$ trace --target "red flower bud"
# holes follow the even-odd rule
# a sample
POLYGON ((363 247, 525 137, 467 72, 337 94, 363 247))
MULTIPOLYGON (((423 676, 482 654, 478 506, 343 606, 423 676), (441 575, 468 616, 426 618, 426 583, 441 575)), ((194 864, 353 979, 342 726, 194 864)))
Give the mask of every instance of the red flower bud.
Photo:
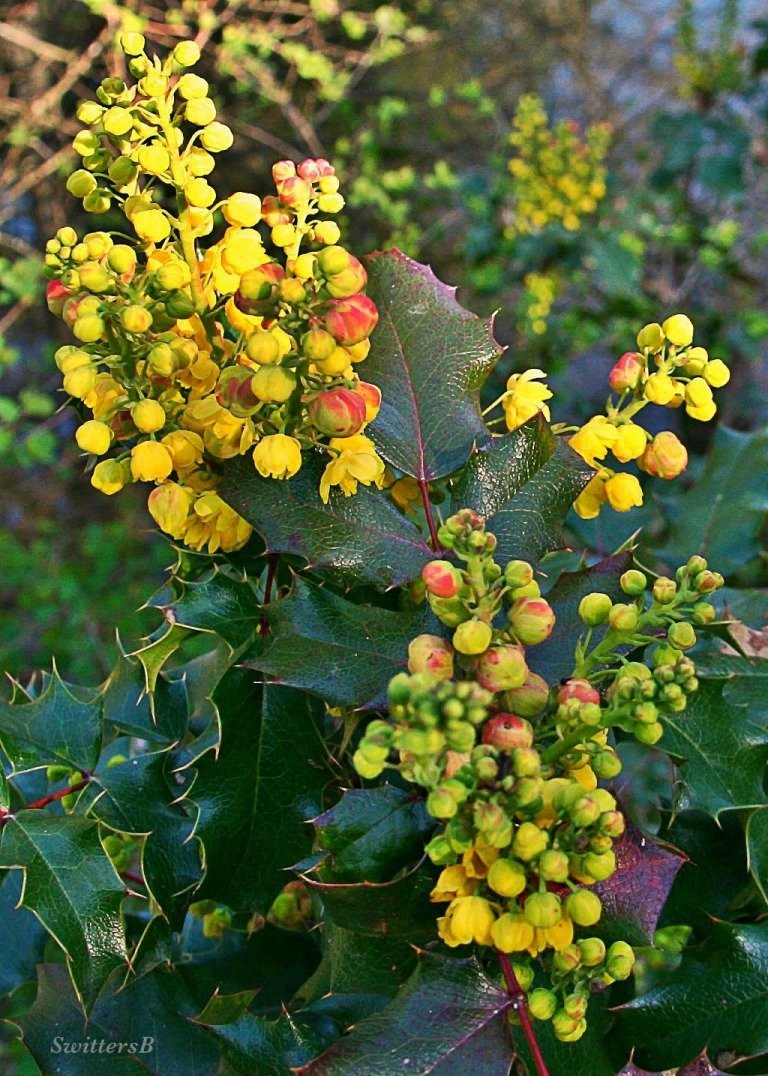
POLYGON ((231 367, 223 371, 216 388, 216 399, 221 406, 226 408, 236 417, 244 418, 252 414, 260 405, 260 400, 254 395, 251 385, 254 371, 240 367, 231 367))
POLYGON ((379 412, 382 400, 382 394, 380 389, 376 386, 370 383, 359 381, 355 390, 364 398, 366 405, 366 422, 369 423, 375 419, 379 412))
POLYGON ((637 353, 627 352, 621 356, 612 369, 608 378, 611 389, 617 393, 621 393, 628 389, 634 389, 639 382, 644 366, 641 357, 637 353))
POLYGON ((72 291, 62 284, 60 280, 51 280, 46 287, 45 296, 47 305, 52 314, 58 317, 62 316, 65 301, 72 295, 72 291))
POLYGON ((685 447, 675 434, 669 431, 658 433, 647 447, 638 461, 639 467, 647 473, 655 477, 670 480, 676 478, 686 469, 688 462, 688 454, 685 447))
POLYGON ((491 745, 504 752, 509 752, 518 748, 530 748, 533 743, 533 729, 528 721, 510 713, 500 713, 487 721, 483 726, 482 742, 491 745))
POLYGON ((412 674, 427 673, 437 680, 446 680, 451 678, 453 674, 453 649, 447 641, 436 636, 427 634, 423 634, 412 640, 408 649, 408 669, 412 674))
POLYGON ((312 189, 310 184, 299 176, 293 175, 282 180, 277 184, 280 200, 284 205, 295 206, 306 203, 312 195, 312 189))
POLYGON ((476 675, 478 683, 487 690, 497 692, 521 687, 525 680, 528 672, 522 648, 514 644, 503 644, 490 648, 481 655, 477 662, 476 675))
POLYGON ((564 703, 572 699, 575 699, 582 703, 600 703, 600 694, 586 679, 575 678, 570 680, 559 690, 557 698, 559 703, 564 703))
POLYGON ((285 274, 284 269, 276 262, 269 262, 257 268, 249 271, 241 277, 239 289, 234 296, 235 305, 242 311, 249 314, 262 312, 265 304, 270 304, 277 294, 277 286, 285 274))
POLYGON ((379 316, 374 302, 365 295, 359 294, 347 298, 331 300, 325 318, 325 326, 340 345, 347 346, 356 344, 367 338, 376 326, 379 316))
POLYGON ((308 159, 301 162, 297 168, 298 175, 302 178, 309 181, 314 181, 322 177, 335 174, 335 170, 331 164, 324 158, 308 159))
POLYGON ((525 645, 535 645, 544 641, 551 635, 555 622, 555 616, 550 606, 543 598, 521 597, 514 602, 509 611, 508 615, 510 627, 517 640, 525 645))
POLYGON ((549 697, 549 688, 545 680, 539 675, 529 671, 523 684, 518 688, 508 691, 504 699, 505 704, 521 716, 528 718, 538 716, 548 703, 549 697))
POLYGON ((461 575, 455 567, 446 560, 434 560, 424 567, 421 574, 429 593, 440 598, 451 598, 457 595, 462 585, 461 575))
POLYGON ((335 388, 319 394, 312 399, 308 409, 311 420, 320 432, 332 437, 349 437, 359 432, 366 420, 366 400, 359 392, 345 388, 335 388))
POLYGON ((275 185, 292 176, 295 176, 297 171, 296 166, 293 161, 287 160, 281 160, 274 163, 272 167, 272 177, 275 183, 275 185))

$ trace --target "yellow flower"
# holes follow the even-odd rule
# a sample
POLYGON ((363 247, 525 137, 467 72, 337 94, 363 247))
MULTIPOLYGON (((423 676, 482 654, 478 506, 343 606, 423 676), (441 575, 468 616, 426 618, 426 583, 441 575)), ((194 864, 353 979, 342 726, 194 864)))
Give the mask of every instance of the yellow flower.
POLYGON ((239 549, 247 542, 252 533, 250 525, 232 509, 215 492, 206 492, 196 498, 184 535, 184 543, 195 549, 200 550, 206 547, 211 554, 220 549, 225 552, 239 549))
POLYGON ((481 835, 475 839, 473 846, 465 851, 462 858, 463 865, 468 878, 481 879, 486 877, 491 866, 498 858, 500 854, 499 850, 488 844, 481 835))
POLYGON ((173 461, 174 468, 178 473, 193 467, 202 462, 203 452, 203 440, 199 434, 188 430, 178 430, 165 435, 161 440, 171 454, 173 461))
POLYGON ((662 329, 665 335, 670 342, 677 347, 687 347, 692 341, 694 333, 694 327, 690 319, 685 314, 677 314, 671 316, 662 323, 662 329))
POLYGON ((420 492, 418 484, 415 479, 409 476, 405 476, 395 481, 389 489, 390 495, 399 508, 407 513, 420 503, 420 492))
POLYGON ((532 956, 536 956, 546 948, 550 948, 560 951, 567 948, 573 941, 574 932, 572 920, 564 913, 558 923, 551 927, 545 928, 535 928, 533 943, 528 947, 528 951, 532 956))
POLYGON ((708 421, 716 414, 717 406, 713 400, 700 406, 686 405, 686 413, 693 419, 704 422, 708 421))
POLYGON ((597 415, 592 418, 571 437, 569 443, 571 448, 576 452, 591 466, 596 467, 597 461, 605 458, 609 449, 618 442, 619 434, 617 428, 611 424, 605 416, 597 415))
POLYGON ((668 374, 658 372, 650 375, 644 386, 644 395, 650 401, 659 405, 664 406, 670 403, 676 395, 677 388, 676 383, 668 374))
POLYGON ((618 473, 609 478, 605 484, 605 493, 610 506, 616 511, 623 512, 628 511, 633 507, 642 505, 643 501, 642 489, 638 480, 635 476, 625 473, 618 473))
POLYGON ((646 431, 641 427, 633 423, 629 423, 619 427, 617 440, 612 447, 612 453, 620 462, 625 463, 640 457, 646 448, 648 439, 646 431))
POLYGON ((535 929, 525 918, 522 913, 505 913, 496 920, 492 928, 492 942, 502 952, 506 953, 523 951, 527 949, 534 943, 535 929))
POLYGON ((135 445, 131 451, 131 473, 136 481, 163 481, 169 476, 173 467, 173 461, 170 453, 166 447, 154 441, 148 440, 135 445))
POLYGON ((588 764, 568 771, 568 776, 573 777, 582 787, 586 791, 591 791, 597 787, 597 778, 592 768, 588 764))
POLYGON ((196 498, 194 491, 174 482, 166 482, 156 487, 150 494, 148 500, 148 508, 152 517, 161 529, 175 539, 183 539, 191 510, 196 498))
POLYGON ((536 383, 547 376, 540 369, 531 369, 519 374, 512 375, 507 382, 507 393, 502 401, 508 429, 514 430, 540 412, 549 420, 551 412, 545 401, 552 398, 553 394, 546 384, 536 383))
POLYGON ((355 494, 361 481, 365 486, 374 483, 381 488, 384 479, 385 465, 377 454, 372 441, 363 435, 358 434, 348 438, 333 438, 329 443, 331 448, 339 450, 340 454, 326 466, 320 481, 320 495, 324 503, 328 503, 331 486, 338 485, 346 497, 355 494))
POLYGON ((296 438, 282 434, 275 434, 264 437, 254 448, 253 458, 256 468, 263 477, 271 477, 281 479, 290 478, 298 472, 302 463, 300 443, 296 438))
POLYGON ((477 882, 468 878, 465 868, 461 864, 444 867, 430 895, 430 900, 434 902, 447 902, 452 901, 459 896, 468 896, 473 894, 476 887, 477 882))
POLYGON ((597 474, 588 484, 575 501, 573 507, 577 514, 584 519, 592 519, 598 516, 601 508, 607 499, 605 487, 606 483, 604 474, 597 474))
POLYGON ((475 896, 465 896, 454 899, 447 909, 445 917, 438 921, 438 930, 443 940, 451 947, 463 944, 469 944, 474 941, 480 944, 489 946, 493 944, 492 929, 496 916, 490 903, 486 898, 475 896))
POLYGON ((130 469, 126 461, 122 462, 110 459, 99 462, 94 469, 91 478, 91 483, 94 488, 107 495, 112 495, 118 492, 131 481, 130 469))

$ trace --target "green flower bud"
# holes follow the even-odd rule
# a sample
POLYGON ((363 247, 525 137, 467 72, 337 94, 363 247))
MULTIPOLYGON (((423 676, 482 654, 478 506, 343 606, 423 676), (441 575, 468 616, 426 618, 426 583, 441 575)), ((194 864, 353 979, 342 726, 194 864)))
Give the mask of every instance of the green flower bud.
POLYGON ((604 881, 614 873, 616 869, 616 861, 615 854, 612 852, 599 853, 589 852, 583 857, 583 865, 585 872, 597 881, 604 881))
POLYGON ((688 623, 683 621, 674 623, 669 626, 667 633, 667 638, 670 644, 677 649, 682 650, 688 649, 695 645, 696 641, 696 634, 692 626, 688 623))
POLYGON ((601 813, 601 809, 594 796, 588 795, 580 798, 572 805, 569 813, 572 823, 579 828, 585 828, 595 823, 598 819, 601 813))
POLYGON ((431 862, 439 866, 449 865, 455 862, 456 856, 447 838, 444 834, 439 834, 427 843, 425 851, 431 862))
POLYGON ((609 618, 609 624, 614 630, 623 634, 630 634, 636 630, 639 618, 639 613, 636 606, 627 604, 618 603, 610 609, 609 618))
POLYGON ((566 909, 572 921, 579 926, 589 927, 598 922, 601 916, 602 906, 599 897, 594 893, 584 888, 570 894, 566 900, 566 909))
POLYGON ((633 730, 634 735, 638 742, 647 746, 652 746, 660 740, 663 735, 663 725, 657 722, 652 724, 636 726, 633 730))
POLYGON ((547 892, 531 894, 526 901, 524 909, 525 918, 534 927, 546 928, 554 926, 562 919, 562 902, 556 894, 547 892))
POLYGON ((432 790, 427 797, 426 808, 429 814, 436 819, 450 819, 456 815, 458 808, 456 800, 450 792, 443 788, 439 787, 432 790))
POLYGON ((499 858, 490 866, 487 877, 487 884, 497 894, 504 897, 516 897, 526 888, 527 871, 517 860, 505 858, 499 858))
POLYGON ((652 589, 652 596, 657 603, 663 605, 668 605, 674 600, 677 594, 677 586, 674 581, 665 577, 655 580, 652 589))
POLYGON ((520 560, 512 560, 506 565, 504 573, 505 583, 507 587, 514 591, 521 587, 526 587, 533 579, 533 570, 531 565, 527 562, 520 560))
POLYGON ((548 835, 532 822, 523 822, 516 831, 513 841, 513 850, 516 857, 526 862, 532 860, 548 847, 548 835))
POLYGON ((569 1015, 580 1020, 586 1015, 588 1004, 588 1000, 584 995, 575 993, 565 997, 563 1003, 563 1007, 569 1015))
POLYGON ((582 939, 577 943, 583 964, 588 967, 594 967, 599 965, 604 961, 606 953, 606 947, 604 942, 600 938, 593 937, 582 939))
POLYGON ((530 994, 527 999, 527 1008, 533 1018, 540 1020, 551 1020, 557 1009, 557 996, 550 990, 542 988, 536 988, 530 994))
POLYGON ((613 979, 620 980, 627 979, 632 972, 635 962, 635 954, 631 947, 623 941, 613 943, 607 951, 607 972, 613 979))
POLYGON ((577 944, 573 943, 564 949, 554 952, 552 958, 553 969, 562 975, 567 975, 580 967, 582 960, 581 953, 577 944))
POLYGON ((581 599, 579 606, 579 616, 588 626, 596 626, 606 623, 613 604, 611 598, 606 594, 598 592, 593 592, 581 599))
POLYGON ((575 1041, 574 1037, 580 1037, 579 1032, 581 1022, 586 1026, 586 1021, 577 1019, 570 1016, 564 1009, 559 1009, 552 1018, 553 1030, 558 1040, 567 1042, 570 1041, 575 1041))
POLYGON ((624 593, 631 596, 638 596, 644 593, 647 583, 647 578, 642 571, 630 569, 620 577, 620 586, 624 593))
POLYGON ((458 625, 453 636, 453 646, 456 651, 465 655, 478 655, 483 653, 491 643, 492 635, 492 630, 489 624, 475 619, 472 619, 458 625))
POLYGON ((610 779, 618 775, 621 771, 622 766, 619 758, 612 749, 606 748, 595 753, 591 760, 591 766, 597 777, 603 779, 610 779))
POLYGON ((568 878, 569 870, 568 858, 563 852, 553 849, 548 849, 541 854, 537 863, 537 871, 540 877, 548 881, 563 883, 568 878))
POLYGON ((513 963, 512 968, 518 983, 523 991, 526 992, 531 988, 536 974, 530 964, 525 964, 513 963))

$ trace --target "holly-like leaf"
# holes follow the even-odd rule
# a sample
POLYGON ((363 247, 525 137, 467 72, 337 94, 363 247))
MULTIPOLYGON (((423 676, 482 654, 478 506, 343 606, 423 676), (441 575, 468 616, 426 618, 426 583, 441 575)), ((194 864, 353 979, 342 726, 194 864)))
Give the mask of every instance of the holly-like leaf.
POLYGON ((297 1071, 308 1076, 386 1076, 396 1072, 438 1073, 442 1076, 455 1076, 474 1072, 489 1076, 507 1076, 513 1057, 510 1034, 505 1017, 514 1000, 488 979, 474 960, 461 961, 422 954, 418 968, 388 1007, 358 1024, 349 1035, 339 1040, 318 1058, 297 1071))
POLYGON ((768 754, 768 728, 763 720, 760 725, 752 720, 753 712, 748 704, 728 701, 725 688, 730 686, 728 681, 702 679, 698 690, 690 697, 685 711, 665 716, 664 750, 683 761, 678 772, 685 786, 683 803, 686 807, 705 811, 717 819, 722 812, 739 807, 756 807, 765 804, 763 781, 768 754))
POLYGON ((317 869, 318 876, 322 881, 343 882, 379 882, 391 880, 398 871, 419 859, 434 827, 434 822, 427 813, 423 801, 391 785, 385 785, 378 788, 347 791, 337 805, 313 820, 318 847, 329 854, 317 869))
MULTIPOLYGON (((307 1022, 302 1014, 294 1014, 284 1011, 276 1020, 246 1012, 236 1021, 228 1023, 207 1022, 207 1032, 218 1041, 227 1067, 224 1071, 243 1075, 260 1074, 264 1076, 287 1076, 322 1051, 339 1033, 327 1019, 320 1028, 317 1021, 307 1022)), ((199 1021, 204 1022, 201 1014, 199 1021)))
POLYGON ((145 739, 152 743, 169 744, 178 742, 186 731, 188 716, 187 694, 183 680, 171 681, 161 675, 156 683, 153 701, 147 693, 144 670, 139 662, 133 660, 121 653, 116 664, 103 689, 103 719, 120 732, 145 739))
POLYGON ((308 887, 321 898, 325 914, 336 925, 353 932, 425 941, 435 937, 436 906, 430 903, 429 895, 434 885, 434 872, 422 863, 394 880, 383 883, 362 882, 347 884, 322 882, 311 873, 301 876, 308 887))
POLYGON ((145 836, 142 852, 142 872, 150 894, 176 930, 180 928, 190 900, 190 892, 199 882, 202 876, 200 843, 194 836, 195 819, 188 814, 177 800, 182 790, 172 792, 166 767, 169 755, 163 751, 139 755, 119 764, 100 768, 87 794, 96 793, 89 812, 112 829, 128 834, 145 836))
POLYGON ((171 1076, 213 1076, 219 1070, 220 1054, 217 1043, 207 1031, 192 1021, 199 1008, 176 971, 159 970, 132 981, 117 993, 118 982, 114 977, 96 1004, 86 1025, 63 968, 58 965, 44 965, 40 967, 37 997, 31 1010, 12 1020, 21 1030, 24 1043, 44 1073, 55 1073, 59 1076, 131 1076, 141 1072, 171 1076), (105 1053, 65 1050, 64 1045, 83 1043, 89 1040, 126 1044, 106 1057, 105 1053))
POLYGON ((38 920, 26 909, 19 906, 23 880, 18 872, 8 872, 0 882, 0 921, 3 925, 3 943, 0 947, 0 996, 9 993, 34 977, 36 966, 42 959, 46 934, 38 920))
POLYGON ((174 586, 179 592, 172 602, 158 606, 168 621, 183 628, 215 634, 224 639, 232 652, 241 648, 256 631, 259 619, 259 606, 253 586, 247 579, 235 579, 215 566, 210 572, 195 581, 174 580, 174 586))
POLYGON ((709 559, 716 569, 726 575, 737 571, 760 555, 762 532, 768 507, 768 431, 745 433, 721 427, 716 432, 707 464, 700 478, 691 489, 669 502, 668 509, 671 521, 664 543, 656 553, 674 567, 695 552, 709 559))
MULTIPOLYGON (((586 569, 576 572, 563 572, 546 596, 556 615, 556 623, 552 634, 547 641, 529 650, 526 659, 532 670, 541 675, 552 685, 572 674, 574 666, 574 654, 577 643, 587 630, 578 613, 580 601, 587 594, 596 591, 606 593, 614 600, 621 600, 623 596, 619 583, 620 575, 632 565, 632 553, 624 552, 607 558, 586 569)), ((593 634, 593 643, 598 641, 601 632, 598 628, 593 634)))
POLYGON ((371 606, 357 605, 297 576, 289 595, 267 607, 266 614, 274 632, 269 645, 247 663, 275 678, 276 682, 310 690, 335 705, 372 706, 382 703, 389 680, 406 666, 408 645, 411 639, 422 631, 426 620, 426 612, 396 612, 371 606))
POLYGON ((495 441, 492 447, 475 452, 453 487, 451 509, 472 508, 485 518, 489 530, 496 535, 498 542, 496 557, 502 563, 510 559, 522 559, 537 563, 545 553, 563 547, 562 527, 572 503, 595 472, 559 438, 555 437, 541 415, 513 432, 495 441))
POLYGON ((53 816, 41 811, 21 811, 5 824, 0 841, 0 867, 19 868, 24 872, 23 905, 33 912, 66 953, 74 985, 86 1010, 91 1007, 110 974, 128 959, 121 911, 124 889, 99 841, 97 824, 81 816, 53 816))
POLYGON ((404 939, 383 935, 367 935, 345 929, 326 919, 322 926, 324 950, 322 961, 312 976, 298 991, 297 997, 302 1003, 314 1001, 329 994, 361 993, 393 996, 416 967, 416 954, 414 948, 404 939))
POLYGON ((395 249, 366 258, 369 281, 368 292, 378 307, 380 321, 371 338, 371 349, 365 364, 364 378, 381 388, 383 406, 369 430, 382 456, 395 468, 416 478, 431 481, 454 472, 466 462, 476 442, 485 443, 489 436, 480 414, 479 390, 502 350, 493 337, 492 321, 485 321, 458 305, 454 289, 437 280, 429 267, 417 263, 395 249))
POLYGON ((229 464, 225 473, 224 497, 264 538, 268 552, 298 555, 314 570, 322 570, 341 585, 366 582, 381 588, 389 588, 415 578, 432 555, 418 529, 396 509, 387 496, 377 489, 361 486, 354 497, 346 497, 339 491, 332 492, 326 505, 320 498, 318 490, 320 478, 326 461, 310 456, 294 478, 281 482, 262 478, 248 459, 238 459, 229 464))
POLYGON ((199 762, 191 795, 199 810, 197 833, 205 848, 206 876, 199 893, 237 909, 267 911, 280 889, 291 879, 286 870, 311 850, 312 837, 309 821, 320 809, 323 792, 332 777, 320 728, 323 705, 302 692, 285 687, 258 684, 254 675, 243 668, 229 670, 213 696, 222 723, 219 753, 208 752, 199 762))
POLYGON ((610 878, 593 886, 604 907, 600 922, 601 936, 607 941, 624 940, 633 945, 650 945, 661 913, 677 874, 684 862, 682 857, 671 852, 646 838, 629 823, 626 831, 614 845, 618 868, 610 878))
POLYGON ((17 703, 0 702, 0 747, 16 772, 42 768, 52 764, 67 765, 74 769, 89 771, 94 767, 98 758, 101 740, 101 702, 95 692, 77 694, 55 672, 49 678, 43 694, 29 702, 17 703))
POLYGON ((681 964, 668 981, 620 1007, 618 1030, 624 1041, 635 1046, 637 1061, 644 1067, 665 1069, 686 1064, 706 1049, 711 1056, 727 1050, 735 1058, 768 1053, 768 922, 753 925, 716 924, 708 944, 699 951, 684 954, 681 964))
POLYGON ((672 799, 674 784, 674 766, 668 755, 659 748, 645 746, 635 741, 624 740, 616 746, 623 769, 614 781, 614 788, 624 811, 636 826, 645 833, 658 833, 662 822, 662 805, 672 799))
POLYGON ((150 697, 154 696, 157 682, 164 665, 179 648, 186 638, 192 633, 192 629, 186 628, 174 623, 171 617, 168 621, 167 627, 161 626, 157 633, 155 638, 129 656, 138 658, 144 670, 146 690, 150 697))

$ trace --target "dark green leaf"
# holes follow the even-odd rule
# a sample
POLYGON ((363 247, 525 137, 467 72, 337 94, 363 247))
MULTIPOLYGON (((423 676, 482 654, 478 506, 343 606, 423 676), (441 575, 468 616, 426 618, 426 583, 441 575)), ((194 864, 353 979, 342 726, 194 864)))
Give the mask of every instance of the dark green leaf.
POLYGON ((768 922, 755 925, 717 924, 708 943, 698 951, 684 954, 682 963, 665 985, 658 986, 619 1008, 619 1031, 625 1041, 635 1046, 638 1063, 650 1068, 669 1068, 687 1063, 706 1048, 712 1056, 725 1050, 737 1057, 768 1052, 768 922))
POLYGON ((0 996, 16 989, 28 980, 34 978, 36 966, 42 959, 46 934, 38 920, 26 909, 19 906, 22 889, 22 877, 16 872, 10 872, 0 880, 0 923, 2 923, 3 943, 0 947, 0 996))
POLYGON ((121 906, 124 894, 123 887, 101 845, 96 824, 82 816, 55 817, 41 811, 22 811, 4 826, 0 843, 0 866, 23 869, 25 876, 23 905, 34 913, 65 951, 75 987, 86 1009, 91 1007, 109 975, 127 959, 121 906))
POLYGON ((175 929, 179 929, 191 898, 190 892, 202 878, 200 842, 194 835, 195 821, 177 801, 182 792, 181 788, 172 791, 167 767, 168 757, 166 752, 143 754, 113 766, 105 766, 99 770, 90 792, 97 794, 89 811, 110 828, 133 835, 145 835, 142 854, 142 870, 149 892, 175 929))
POLYGON ((466 462, 476 441, 486 442, 488 435, 479 410, 479 390, 501 351, 492 334, 492 326, 456 303, 455 290, 440 282, 429 269, 395 250, 372 255, 365 260, 369 275, 369 293, 379 309, 380 321, 371 338, 371 350, 365 365, 364 378, 381 388, 382 408, 369 430, 381 454, 395 468, 419 479, 433 480, 454 472, 466 462))
POLYGON ((86 1026, 63 969, 55 964, 40 967, 38 995, 32 1010, 13 1020, 21 1029, 24 1042, 44 1073, 55 1073, 59 1076, 128 1076, 144 1071, 165 1076, 213 1076, 219 1069, 219 1049, 212 1037, 191 1020, 199 1009, 176 972, 158 971, 128 983, 121 992, 114 992, 119 984, 114 978, 110 982, 111 989, 99 999, 86 1026), (62 1046, 95 1041, 98 1052, 100 1039, 106 1043, 126 1043, 122 1051, 117 1048, 108 1058, 103 1053, 87 1051, 65 1052, 62 1046), (62 1050, 54 1055, 50 1052, 58 1036, 62 1050))
POLYGON ((298 555, 314 570, 326 570, 337 582, 358 584, 364 581, 384 589, 414 579, 432 555, 417 528, 398 511, 386 495, 375 489, 361 486, 353 497, 345 497, 340 491, 332 492, 328 504, 323 503, 317 490, 324 464, 320 459, 309 457, 293 479, 281 482, 262 478, 247 459, 233 460, 226 470, 224 498, 263 535, 268 551, 298 555))
POLYGON ((752 876, 764 900, 768 903, 768 805, 752 813, 747 822, 746 831, 748 865, 752 876))
POLYGON ((88 771, 94 767, 98 758, 101 739, 101 701, 97 698, 86 700, 75 695, 54 671, 40 697, 22 704, 0 703, 0 745, 14 770, 21 771, 44 767, 50 764, 64 764, 76 769, 88 771))
MULTIPOLYGON (((562 1043, 555 1037, 551 1021, 535 1021, 533 1027, 550 1076, 615 1076, 618 1067, 610 1052, 611 1040, 610 1028, 611 1019, 606 1010, 606 1000, 603 996, 594 998, 590 1002, 587 1014, 587 1029, 583 1037, 574 1043, 562 1043)), ((514 1027, 515 1044, 521 1058, 527 1066, 527 1073, 534 1074, 536 1069, 521 1028, 514 1027)))
POLYGON ((191 629, 185 628, 169 621, 166 630, 161 630, 153 640, 134 652, 129 656, 138 658, 144 670, 146 687, 148 694, 153 697, 155 692, 158 679, 165 664, 191 633, 191 629))
POLYGON ((177 742, 183 737, 187 726, 187 694, 183 681, 170 681, 161 675, 157 681, 153 700, 154 706, 146 690, 145 674, 141 664, 121 654, 116 665, 104 687, 103 702, 103 718, 121 732, 157 743, 169 744, 177 742))
POLYGON ((286 870, 311 850, 312 832, 309 821, 321 807, 323 790, 332 777, 319 724, 323 711, 322 705, 302 692, 283 687, 257 684, 254 674, 244 669, 231 669, 213 695, 220 714, 221 742, 218 754, 209 753, 200 760, 191 795, 198 807, 199 819, 196 832, 205 847, 206 875, 199 895, 217 900, 235 908, 266 913, 279 890, 291 879, 286 870))
POLYGON ((349 884, 326 883, 317 879, 310 874, 303 875, 303 880, 322 900, 325 912, 334 924, 353 932, 391 936, 424 941, 434 937, 436 916, 435 907, 428 899, 434 884, 434 872, 425 865, 420 865, 395 880, 384 883, 365 882, 349 884))
POLYGON ((614 783, 622 808, 638 828, 647 833, 658 833, 662 819, 661 810, 662 804, 671 800, 674 786, 674 766, 667 754, 659 748, 645 746, 633 740, 624 740, 616 746, 623 768, 614 783))
POLYGON ((273 630, 271 641, 264 651, 251 660, 251 665, 276 678, 276 682, 310 690, 332 703, 359 706, 374 705, 382 702, 388 681, 406 666, 409 641, 423 629, 426 612, 395 612, 370 606, 356 605, 297 576, 290 595, 268 607, 267 614, 273 630))
POLYGON ((507 1076, 513 1056, 509 1031, 505 1016, 513 1003, 511 997, 486 978, 476 962, 440 958, 422 953, 420 965, 389 1007, 359 1023, 349 1035, 337 1042, 320 1057, 299 1070, 310 1076, 386 1076, 402 1071, 415 1074, 438 1073, 442 1076, 474 1072, 489 1076, 507 1076))
POLYGON ((687 708, 680 713, 668 715, 665 719, 664 749, 682 761, 679 773, 685 787, 683 802, 685 807, 706 811, 717 819, 722 811, 739 807, 761 806, 765 801, 763 780, 768 753, 768 729, 753 722, 750 709, 746 703, 732 702, 727 697, 728 682, 702 679, 698 690, 689 699, 687 708))
POLYGON ((454 512, 465 507, 472 508, 485 518, 489 529, 495 533, 499 543, 496 555, 501 562, 514 558, 538 561, 545 553, 563 546, 561 530, 571 505, 594 473, 561 439, 556 438, 541 417, 496 440, 490 449, 476 451, 454 485, 451 508, 454 512))
POLYGON ((226 1024, 209 1024, 207 1029, 210 1035, 219 1041, 230 1073, 240 1073, 246 1076, 286 1076, 314 1057, 339 1035, 336 1025, 326 1019, 325 1027, 320 1029, 304 1021, 301 1016, 285 1013, 276 1019, 269 1019, 248 1012, 234 1022, 226 1024))
MULTIPOLYGON (((609 557, 582 571, 562 573, 557 582, 545 596, 556 614, 556 623, 552 634, 546 642, 528 650, 527 661, 532 670, 541 675, 552 685, 572 674, 574 667, 574 652, 579 639, 586 633, 586 627, 578 613, 580 601, 587 594, 594 591, 606 593, 614 600, 621 600, 623 596, 619 583, 620 575, 632 565, 632 553, 626 552, 609 557)), ((600 634, 600 628, 593 635, 593 642, 598 641, 600 634)))
POLYGON ((328 855, 317 870, 319 879, 330 882, 389 881, 400 869, 412 864, 422 856, 424 846, 434 828, 434 821, 427 815, 423 801, 391 785, 377 788, 347 791, 337 805, 314 819, 317 843, 328 855))
POLYGON ((329 993, 336 994, 360 993, 393 996, 415 967, 416 955, 412 946, 405 940, 383 935, 367 935, 345 929, 327 920, 322 927, 324 950, 322 962, 313 975, 299 990, 297 996, 303 1003, 316 1000, 329 993))
POLYGON ((669 502, 670 526, 663 545, 655 552, 673 567, 682 563, 693 553, 698 553, 709 559, 716 569, 726 575, 738 571, 761 553, 760 537, 768 508, 768 431, 744 434, 721 426, 716 433, 706 466, 700 478, 691 489, 669 502))
POLYGON ((233 652, 238 649, 254 634, 258 624, 259 606, 252 586, 246 579, 236 579, 216 567, 203 578, 192 581, 175 580, 175 585, 181 593, 168 605, 158 606, 170 623, 197 631, 213 633, 223 638, 233 652))

